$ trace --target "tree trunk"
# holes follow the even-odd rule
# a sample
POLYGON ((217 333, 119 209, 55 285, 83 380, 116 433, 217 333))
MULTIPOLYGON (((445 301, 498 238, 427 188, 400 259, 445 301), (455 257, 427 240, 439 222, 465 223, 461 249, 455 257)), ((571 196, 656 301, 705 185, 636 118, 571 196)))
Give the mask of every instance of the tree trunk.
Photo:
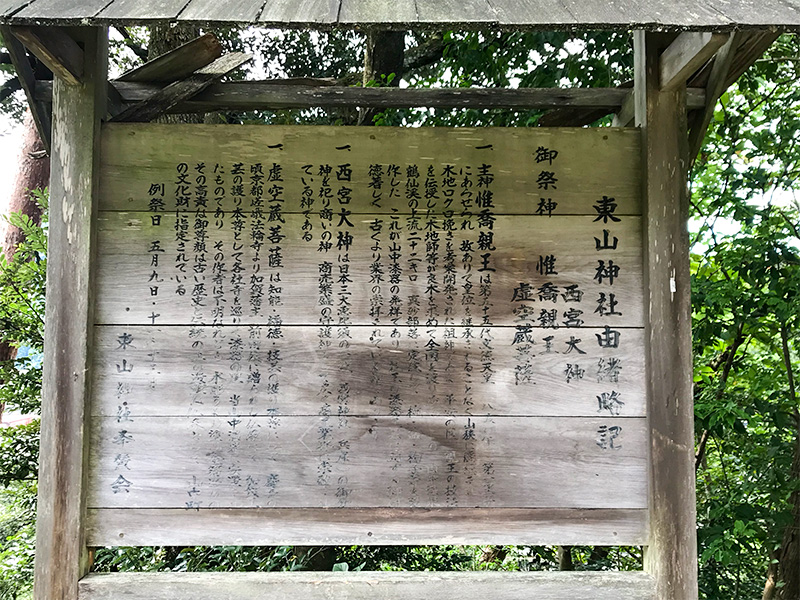
MULTIPOLYGON (((784 531, 780 548, 777 552, 776 577, 771 563, 762 600, 774 598, 778 600, 800 600, 800 489, 796 489, 791 493, 789 501, 792 518, 784 531)), ((794 408, 795 430, 795 443, 789 480, 794 483, 800 482, 800 409, 797 408, 798 398, 791 361, 789 342, 789 332, 786 324, 782 323, 780 328, 782 351, 789 390, 789 397, 794 408)))
POLYGON ((559 566, 559 571, 574 571, 574 565, 571 552, 572 546, 557 546, 557 555, 559 566))
MULTIPOLYGON (((36 128, 32 116, 28 113, 24 122, 25 131, 20 150, 17 173, 7 208, 7 214, 17 212, 27 215, 37 224, 41 222, 42 209, 34 200, 31 191, 48 187, 50 172, 50 162, 36 128)), ((20 229, 4 222, 2 234, 2 250, 6 260, 10 262, 13 258, 19 244, 24 241, 24 234, 20 229)), ((0 363, 16 359, 17 349, 7 341, 0 341, 0 363)), ((5 406, 0 403, 0 422, 5 406)))
MULTIPOLYGON (((399 87, 400 76, 404 68, 405 31, 370 31, 367 35, 365 54, 363 85, 367 87, 372 81, 382 86, 399 87), (387 85, 386 80, 392 74, 396 75, 387 85)), ((383 110, 380 108, 360 109, 358 125, 372 125, 374 117, 383 110)))

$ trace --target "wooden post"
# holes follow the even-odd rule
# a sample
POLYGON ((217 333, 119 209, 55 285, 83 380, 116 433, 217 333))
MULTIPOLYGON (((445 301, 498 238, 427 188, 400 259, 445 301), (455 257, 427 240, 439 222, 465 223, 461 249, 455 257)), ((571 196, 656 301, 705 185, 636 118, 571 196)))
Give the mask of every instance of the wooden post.
POLYGON ((54 84, 49 239, 41 442, 34 593, 37 600, 76 599, 78 592, 78 579, 89 570, 83 530, 86 441, 85 420, 89 378, 89 350, 93 320, 91 285, 93 222, 96 205, 98 147, 101 115, 105 114, 107 70, 107 32, 106 28, 84 27, 71 32, 84 49, 84 79, 80 85, 69 85, 58 79, 54 84))
POLYGON ((697 582, 695 483, 693 464, 694 435, 693 419, 689 252, 687 225, 688 217, 688 144, 686 130, 685 84, 673 91, 660 91, 659 55, 670 39, 661 35, 635 32, 635 74, 636 122, 643 132, 644 189, 643 194, 644 262, 646 310, 649 316, 647 328, 648 404, 651 461, 650 542, 646 550, 645 567, 656 579, 656 597, 662 600, 694 600, 698 597, 697 582))

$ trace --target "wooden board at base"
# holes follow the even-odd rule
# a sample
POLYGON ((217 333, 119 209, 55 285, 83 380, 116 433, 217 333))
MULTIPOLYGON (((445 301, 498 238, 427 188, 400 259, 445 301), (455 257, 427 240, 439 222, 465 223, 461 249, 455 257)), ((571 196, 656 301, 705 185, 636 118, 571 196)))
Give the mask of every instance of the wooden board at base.
POLYGON ((87 517, 87 542, 89 546, 234 545, 260 546, 279 545, 429 545, 433 544, 476 545, 490 544, 533 545, 579 544, 613 546, 646 544, 648 538, 647 509, 505 509, 501 508, 411 509, 350 509, 89 509, 87 517))
POLYGON ((267 589, 270 600, 329 600, 333 598, 352 600, 416 600, 420 598, 434 598, 438 600, 462 600, 466 598, 491 598, 495 600, 519 600, 526 597, 541 600, 585 599, 598 600, 655 600, 653 579, 649 574, 641 572, 516 572, 367 572, 351 573, 297 572, 263 573, 130 573, 90 574, 79 583, 80 600, 193 600, 200 598, 207 600, 255 600, 264 598, 267 589))

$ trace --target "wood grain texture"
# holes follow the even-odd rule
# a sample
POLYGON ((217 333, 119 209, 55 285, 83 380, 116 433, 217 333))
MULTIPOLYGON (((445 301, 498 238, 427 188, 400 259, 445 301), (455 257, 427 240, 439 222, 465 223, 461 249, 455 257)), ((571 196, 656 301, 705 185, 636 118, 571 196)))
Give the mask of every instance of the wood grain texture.
POLYGON ((268 0, 263 6, 261 13, 258 18, 258 23, 263 25, 287 23, 300 23, 333 24, 337 22, 339 12, 342 0, 268 0))
POLYGON ((498 16, 493 3, 487 0, 414 0, 414 5, 416 9, 419 21, 445 22, 458 13, 460 22, 489 25, 498 23, 498 16))
POLYGON ((212 417, 136 417, 133 405, 131 420, 120 422, 114 416, 93 418, 90 454, 91 476, 87 506, 94 508, 336 508, 385 507, 632 508, 647 507, 646 419, 614 417, 365 417, 341 416, 334 404, 332 416, 212 417), (599 430, 615 427, 614 447, 600 447, 599 430), (464 432, 470 430, 476 437, 464 440, 464 432), (120 453, 127 457, 124 467, 119 462, 120 453))
POLYGON ((698 27, 718 25, 729 25, 733 22, 723 12, 715 10, 714 6, 689 0, 673 0, 668 3, 654 3, 650 0, 614 0, 602 2, 588 3, 582 0, 564 0, 564 5, 574 16, 576 23, 586 24, 607 25, 624 22, 649 24, 666 23, 689 27, 698 27))
POLYGON ((254 23, 259 15, 265 0, 227 0, 221 3, 217 0, 191 0, 186 7, 178 16, 178 21, 200 21, 246 23, 254 23))
POLYGON ((26 8, 13 15, 16 19, 34 22, 38 20, 73 20, 77 21, 92 18, 108 4, 108 0, 35 0, 28 2, 26 8))
MULTIPOLYGON (((170 83, 185 78, 195 71, 206 66, 221 56, 223 49, 218 39, 212 33, 207 33, 173 50, 121 75, 114 82, 153 82, 170 83)), ((220 2, 214 2, 215 5, 220 6, 220 2)))
POLYGON ((481 572, 418 573, 408 572, 381 573, 377 572, 345 573, 290 573, 167 573, 93 574, 83 580, 80 586, 81 600, 186 600, 202 597, 207 600, 255 599, 264 597, 264 589, 269 590, 270 598, 277 600, 328 600, 335 598, 346 600, 409 600, 426 597, 448 600, 459 600, 466 597, 512 600, 531 598, 538 600, 561 600, 565 598, 583 598, 595 600, 655 600, 652 577, 642 572, 503 573, 481 572))
POLYGON ((502 24, 513 23, 519 21, 550 26, 564 26, 568 27, 576 24, 575 16, 567 9, 563 2, 550 2, 546 0, 506 0, 498 2, 492 0, 491 4, 497 15, 498 21, 502 24))
MULTIPOLYGON (((636 130, 610 129, 417 128, 381 128, 379 137, 370 128, 200 125, 108 124, 104 126, 103 153, 102 210, 147 211, 149 183, 169 183, 175 180, 178 155, 207 164, 260 163, 267 166, 277 161, 282 165, 288 212, 299 212, 298 200, 303 190, 301 166, 308 164, 349 163, 354 165, 351 183, 354 190, 369 185, 368 166, 372 164, 402 166, 400 185, 406 185, 405 167, 417 164, 423 171, 432 163, 439 178, 444 165, 459 167, 494 163, 497 181, 502 180, 505 194, 494 193, 495 214, 535 214, 541 196, 551 197, 559 203, 553 215, 597 215, 591 198, 614 197, 619 215, 640 215, 641 176, 637 167, 639 159, 639 134, 636 130), (551 165, 559 180, 556 188, 541 189, 537 183, 540 173, 551 167, 535 162, 536 151, 539 146, 558 150, 559 155, 551 165), (171 143, 167 147, 160 142, 168 133, 171 143)), ((386 192, 380 205, 409 211, 404 192, 402 200, 390 201, 386 192)), ((226 211, 233 206, 230 200, 223 200, 223 207, 226 211)), ((354 212, 361 212, 364 200, 362 196, 354 212)), ((316 186, 321 181, 318 175, 312 175, 316 186)), ((421 171, 422 183, 427 174, 421 171)))
POLYGON ((421 339, 404 337, 397 346, 376 346, 369 339, 374 339, 375 327, 355 327, 351 329, 352 342, 347 350, 320 350, 316 327, 283 327, 283 339, 276 345, 262 338, 257 349, 250 348, 252 327, 229 327, 214 331, 209 327, 200 334, 196 327, 97 327, 93 362, 94 366, 92 415, 116 417, 124 401, 137 416, 309 415, 319 413, 321 382, 325 379, 335 391, 347 383, 349 415, 389 415, 396 411, 390 401, 392 386, 401 391, 402 413, 419 415, 645 416, 643 332, 639 329, 623 330, 621 349, 599 348, 594 338, 603 331, 583 330, 538 331, 532 337, 538 342, 532 358, 532 382, 520 381, 516 378, 518 360, 513 345, 515 328, 492 328, 494 374, 488 382, 462 371, 465 364, 480 364, 482 348, 480 328, 475 330, 475 344, 469 345, 464 341, 464 328, 455 328, 454 350, 441 350, 436 363, 426 357, 425 344, 428 330, 442 343, 446 334, 445 328, 428 329, 421 339), (231 371, 230 347, 236 340, 246 341, 248 355, 256 365, 263 365, 264 384, 254 384, 249 375, 231 371), (281 354, 278 397, 269 393, 266 383, 270 353, 278 348, 281 354), (598 400, 604 393, 617 392, 621 403, 614 410, 602 409, 598 400), (576 332, 587 354, 565 353, 567 342, 576 332), (208 375, 206 383, 199 384, 194 376, 199 361, 208 375), (225 397, 211 380, 214 373, 222 374, 225 397), (472 386, 473 404, 463 403, 465 385, 472 386), (131 369, 122 377, 117 369, 124 357, 131 369), (620 370, 611 377, 607 368, 613 358, 620 370), (542 338, 551 334, 553 351, 548 353, 542 338), (345 354, 353 365, 351 371, 341 371, 345 354), (233 394, 241 395, 242 404, 235 406, 229 401, 233 394), (127 334, 130 347, 121 350, 120 337, 127 334), (151 402, 154 389, 160 396, 160 402, 151 402), (388 363, 393 362, 398 372, 392 376, 388 363), (193 347, 202 338, 205 348, 193 347))
POLYGON ((0 17, 8 18, 30 3, 33 0, 0 0, 0 17))
POLYGON ((645 253, 648 318, 648 344, 647 349, 651 477, 651 538, 646 555, 646 566, 656 579, 658 597, 679 600, 694 600, 698 597, 695 504, 694 428, 692 384, 691 317, 687 188, 688 160, 684 95, 682 91, 664 92, 659 90, 659 55, 664 46, 663 38, 637 31, 635 35, 635 58, 637 107, 636 119, 644 134, 645 194, 646 220, 645 253))
POLYGON ((707 103, 704 109, 695 112, 691 117, 688 127, 688 155, 692 164, 702 147, 706 132, 713 118, 717 102, 726 89, 726 85, 729 79, 729 73, 738 48, 746 34, 739 32, 734 32, 728 35, 728 40, 717 52, 712 65, 706 90, 707 103))
POLYGON ((767 26, 775 22, 780 22, 787 25, 800 24, 800 5, 795 1, 791 0, 779 3, 761 2, 757 0, 701 0, 701 3, 724 15, 734 23, 738 23, 744 20, 751 23, 767 26))
MULTIPOLYGON (((191 240, 194 211, 179 219, 167 214, 156 227, 146 213, 103 212, 99 220, 98 308, 97 324, 184 324, 190 321, 200 324, 266 324, 277 314, 285 325, 315 325, 321 323, 320 269, 327 265, 339 274, 338 251, 319 252, 320 235, 307 242, 302 239, 303 215, 285 214, 281 252, 286 268, 281 271, 280 304, 271 305, 266 292, 263 302, 253 303, 248 280, 255 271, 255 250, 248 246, 235 253, 230 219, 225 227, 209 231, 209 243, 217 247, 204 270, 194 273, 192 264, 180 270, 185 251, 180 251, 173 239, 177 221, 189 223, 191 240), (227 274, 214 284, 213 255, 222 256, 226 274, 238 263, 248 283, 239 290, 227 274), (154 268, 151 247, 158 241, 158 266, 154 268)), ((495 222, 490 295, 489 324, 515 327, 526 324, 558 328, 618 326, 643 327, 640 217, 620 217, 620 223, 598 224, 590 217, 498 216, 495 222), (597 251, 597 240, 604 240, 603 230, 618 241, 616 251, 597 251), (602 293, 607 301, 613 292, 617 305, 613 315, 598 309, 602 293), (604 270, 612 262, 619 270, 615 279, 597 279, 601 260, 604 270), (536 267, 548 256, 555 258, 555 275, 536 267), (554 323, 541 321, 542 310, 557 312, 554 323), (567 294, 571 284, 582 294, 579 301, 567 294), (577 321, 568 321, 567 310, 579 310, 577 321), (546 293, 549 286, 556 296, 546 293)), ((415 314, 423 329, 429 321, 429 306, 436 306, 435 324, 462 325, 468 317, 476 328, 482 323, 480 298, 475 295, 480 281, 469 263, 462 265, 460 247, 467 240, 474 245, 479 232, 457 232, 453 239, 454 259, 451 271, 453 289, 444 290, 445 235, 441 241, 442 256, 434 264, 438 291, 428 293, 427 260, 421 260, 413 270, 409 260, 411 232, 399 232, 398 245, 406 251, 398 261, 398 300, 394 312, 389 315, 390 288, 387 273, 394 263, 384 256, 378 263, 385 276, 376 292, 370 225, 378 217, 367 214, 354 217, 353 240, 348 252, 349 289, 357 291, 350 299, 351 313, 348 324, 392 326, 395 318, 402 326, 415 314), (379 298, 380 313, 371 314, 371 308, 379 298), (412 316, 412 303, 417 309, 412 316)), ((389 249, 388 229, 391 218, 383 216, 383 249, 389 249)), ((266 251, 262 251, 258 269, 267 275, 278 271, 266 267, 266 251)), ((333 302, 344 288, 332 279, 330 291, 333 302)), ((398 217, 396 222, 405 229, 410 218, 398 217)), ((421 222, 442 223, 436 217, 421 222)))
POLYGON ((51 107, 35 97, 36 79, 31 62, 22 43, 14 36, 10 28, 3 25, 0 29, 6 49, 10 57, 16 73, 26 97, 36 127, 45 149, 49 155, 51 139, 51 107))
POLYGON ((223 56, 198 69, 185 78, 170 84, 146 99, 131 106, 115 116, 112 120, 119 122, 148 122, 163 114, 168 110, 196 94, 252 59, 252 55, 238 52, 234 52, 223 56))
POLYGON ((56 27, 14 27, 12 32, 36 57, 52 71, 54 75, 72 85, 80 84, 83 76, 84 60, 83 52, 74 39, 61 29, 56 27))
MULTIPOLYGON (((449 89, 383 88, 331 86, 277 85, 271 82, 231 82, 211 87, 197 97, 181 104, 179 109, 185 112, 207 112, 211 110, 254 110, 313 107, 328 108, 350 106, 398 108, 415 107, 446 108, 504 108, 513 109, 554 108, 566 106, 585 107, 597 107, 612 111, 620 106, 625 96, 625 91, 601 88, 535 88, 501 89, 479 88, 449 89)), ((156 91, 153 86, 138 85, 120 86, 121 93, 131 101, 145 99, 156 91)))
POLYGON ((128 21, 135 19, 143 21, 160 20, 174 20, 189 1, 187 0, 113 0, 101 11, 96 15, 98 19, 106 20, 121 19, 128 21))
POLYGON ((660 79, 662 91, 670 91, 686 84, 687 80, 706 63, 727 40, 728 36, 724 34, 704 32, 684 32, 673 41, 662 54, 660 58, 660 79))
POLYGON ((83 519, 84 515, 85 407, 89 395, 92 307, 93 221, 96 209, 100 118, 105 113, 106 84, 107 30, 99 28, 86 28, 81 33, 86 59, 84 85, 71 86, 59 81, 55 85, 51 167, 48 277, 44 355, 43 391, 34 588, 36 600, 73 599, 77 597, 77 581, 87 570, 83 519))
MULTIPOLYGON (((656 3, 649 0, 593 0, 589 1, 575 0, 553 3, 510 0, 472 1, 466 4, 452 4, 452 11, 438 9, 435 0, 416 1, 420 10, 414 10, 414 0, 403 0, 389 7, 385 1, 371 0, 358 10, 358 22, 343 16, 349 0, 269 0, 257 20, 262 24, 278 26, 285 24, 327 27, 340 23, 350 25, 384 25, 408 28, 415 25, 470 27, 481 24, 528 29, 541 28, 567 30, 589 26, 598 29, 645 29, 649 31, 711 29, 729 31, 735 27, 750 28, 785 27, 796 29, 800 24, 800 7, 796 0, 735 1, 725 0, 674 0, 668 3, 656 3), (408 21, 398 21, 401 15, 408 15, 408 21)), ((132 21, 141 24, 156 21, 179 20, 187 0, 112 0, 107 9, 98 14, 109 1, 105 0, 36 0, 30 2, 6 0, 8 7, 5 19, 8 24, 34 24, 37 19, 66 24, 104 23, 130 25, 132 21), (25 14, 13 15, 14 10, 27 3, 32 7, 25 14)), ((253 6, 241 0, 230 13, 216 12, 214 20, 198 11, 191 22, 252 23, 253 6)), ((252 4, 259 10, 264 2, 253 0, 252 4)))
POLYGON ((521 544, 542 545, 565 544, 615 545, 644 545, 647 541, 647 511, 643 509, 444 509, 381 509, 92 509, 88 510, 87 537, 90 546, 205 545, 235 544, 240 545, 341 545, 356 543, 363 545, 471 544, 521 544))
POLYGON ((368 23, 379 17, 381 24, 393 23, 402 24, 415 23, 419 17, 415 1, 409 0, 342 0, 338 18, 338 22, 345 24, 368 23))

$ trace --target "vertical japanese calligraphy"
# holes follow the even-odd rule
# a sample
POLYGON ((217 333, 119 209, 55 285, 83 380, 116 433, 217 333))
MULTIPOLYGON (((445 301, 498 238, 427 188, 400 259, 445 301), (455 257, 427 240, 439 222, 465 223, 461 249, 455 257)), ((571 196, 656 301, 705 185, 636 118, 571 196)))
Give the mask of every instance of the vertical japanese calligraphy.
POLYGON ((613 129, 553 130, 384 129, 111 125, 105 127, 99 241, 89 497, 90 509, 449 509, 499 508, 646 509, 645 373, 638 131, 613 129))

